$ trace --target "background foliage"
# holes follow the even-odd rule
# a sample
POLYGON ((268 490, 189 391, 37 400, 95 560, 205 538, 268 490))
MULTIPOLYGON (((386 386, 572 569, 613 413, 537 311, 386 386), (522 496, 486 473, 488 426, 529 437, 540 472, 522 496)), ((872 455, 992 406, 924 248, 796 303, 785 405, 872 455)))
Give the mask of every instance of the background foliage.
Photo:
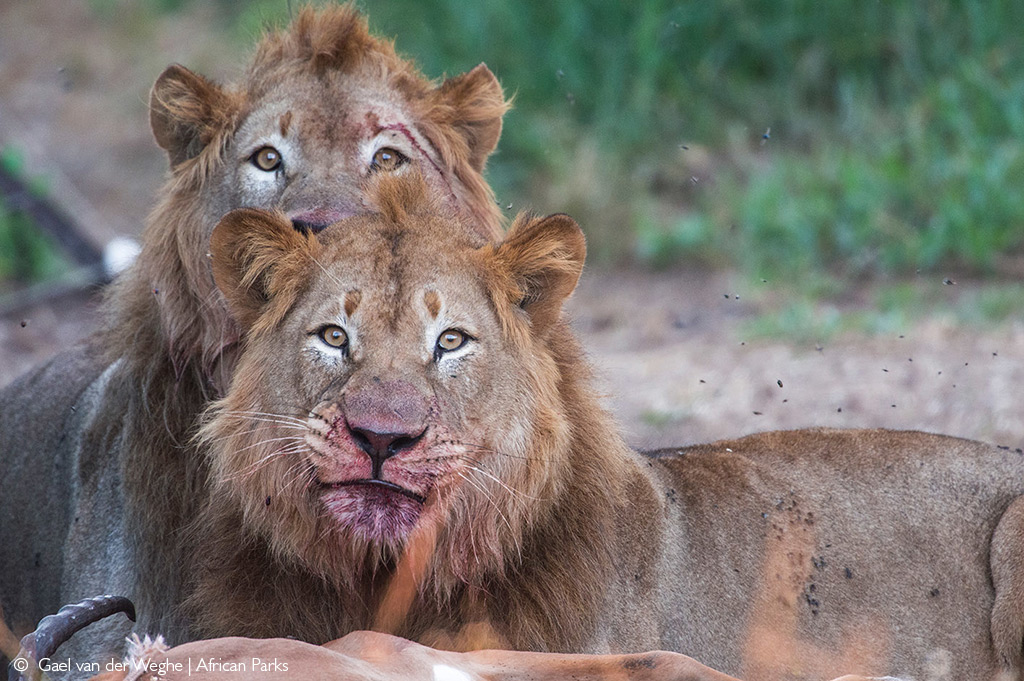
MULTIPOLYGON (((909 0, 753 0, 610 2, 563 0, 557 2, 361 0, 375 31, 396 37, 399 50, 415 58, 427 75, 455 74, 485 60, 516 100, 488 174, 503 205, 570 212, 584 224, 595 260, 637 259, 656 264, 701 263, 738 267, 751 276, 800 279, 908 276, 919 270, 1021 277, 1024 245, 1024 4, 1016 0, 917 2, 909 0)), ((244 54, 264 26, 282 24, 294 9, 287 0, 217 1, 223 30, 244 54)), ((187 10, 196 0, 142 0, 146 12, 157 18, 187 10)), ((121 10, 117 0, 90 0, 95 11, 117 21, 121 10)), ((0 244, 12 227, 0 217, 0 244)))
MULTIPOLYGON (((415 56, 428 74, 456 73, 485 60, 517 99, 490 174, 502 200, 533 203, 540 210, 565 210, 580 217, 599 256, 616 258, 631 254, 661 263, 687 257, 742 267, 755 276, 820 271, 856 276, 946 267, 982 274, 996 271, 1002 257, 1024 253, 1024 53, 1024 4, 1013 0, 954 0, 947 2, 814 0, 593 2, 574 0, 555 2, 365 0, 374 28, 396 37, 399 50, 415 56)), ((254 4, 228 18, 244 34, 288 11, 277 1, 254 4)))

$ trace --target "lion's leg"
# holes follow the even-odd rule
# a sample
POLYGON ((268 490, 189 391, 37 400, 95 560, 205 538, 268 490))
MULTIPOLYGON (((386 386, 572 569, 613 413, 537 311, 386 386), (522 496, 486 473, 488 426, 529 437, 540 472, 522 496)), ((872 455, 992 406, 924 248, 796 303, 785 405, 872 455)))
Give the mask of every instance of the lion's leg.
POLYGON ((1001 517, 992 537, 990 553, 990 561, 995 594, 991 625, 991 629, 994 648, 1006 670, 1012 674, 1014 679, 1019 678, 1024 660, 1024 587, 1024 497, 1018 497, 1007 509, 1001 517))

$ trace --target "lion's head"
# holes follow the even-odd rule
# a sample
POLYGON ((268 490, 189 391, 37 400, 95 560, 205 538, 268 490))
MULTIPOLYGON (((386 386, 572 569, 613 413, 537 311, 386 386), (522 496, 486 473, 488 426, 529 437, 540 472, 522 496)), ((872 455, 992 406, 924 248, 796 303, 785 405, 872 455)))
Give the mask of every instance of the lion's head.
POLYGON ((189 607, 199 635, 291 635, 315 642, 374 625, 417 639, 433 628, 456 629, 469 617, 463 608, 483 609, 486 621, 502 620, 501 639, 522 646, 568 645, 581 640, 602 597, 606 548, 627 450, 589 383, 590 375, 561 311, 584 266, 585 242, 579 226, 568 216, 518 217, 501 243, 493 243, 467 227, 466 218, 430 192, 429 187, 414 175, 378 177, 368 192, 380 212, 347 218, 318 233, 295 231, 285 214, 245 209, 229 213, 212 233, 211 248, 214 277, 243 335, 230 389, 210 409, 198 442, 209 462, 210 480, 194 528, 195 569, 189 607), (405 606, 392 607, 392 585, 412 584, 405 606), (399 623, 381 624, 381 611, 413 613, 399 623))
POLYGON ((249 207, 281 210, 295 230, 315 232, 346 216, 374 210, 365 195, 365 185, 374 175, 419 172, 432 196, 463 214, 470 228, 489 238, 501 234, 501 217, 482 174, 487 157, 497 145, 506 104, 497 80, 484 65, 438 84, 422 78, 412 63, 397 56, 392 43, 370 35, 364 18, 350 4, 318 10, 304 9, 287 29, 269 34, 261 43, 241 82, 223 87, 179 65, 169 67, 155 83, 150 97, 151 125, 156 140, 169 156, 172 173, 146 229, 143 251, 134 270, 118 286, 111 306, 121 326, 153 327, 139 320, 157 308, 159 330, 136 335, 120 333, 111 343, 112 356, 130 355, 133 346, 152 356, 154 346, 169 351, 179 373, 191 363, 209 374, 223 349, 237 336, 213 284, 207 258, 209 236, 216 222, 231 209, 249 207))
POLYGON ((415 180, 389 179, 380 182, 379 214, 351 217, 318 234, 297 232, 284 214, 249 210, 232 212, 216 227, 211 245, 216 280, 246 336, 233 384, 205 431, 217 485, 243 512, 250 529, 321 574, 349 578, 369 551, 376 556, 397 556, 413 532, 425 523, 443 528, 440 547, 449 565, 463 580, 479 569, 497 569, 509 547, 519 542, 525 525, 559 486, 566 461, 558 454, 570 436, 548 335, 565 331, 559 323, 561 304, 574 288, 582 268, 585 249, 581 230, 569 216, 519 217, 504 242, 491 246, 415 180))

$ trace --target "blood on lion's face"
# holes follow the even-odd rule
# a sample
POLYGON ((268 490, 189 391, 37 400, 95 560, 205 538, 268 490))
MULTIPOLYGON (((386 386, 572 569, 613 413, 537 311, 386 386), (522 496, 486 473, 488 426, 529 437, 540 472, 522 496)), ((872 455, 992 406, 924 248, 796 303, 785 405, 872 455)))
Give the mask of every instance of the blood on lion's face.
MULTIPOLYGON (((488 157, 497 145, 507 104, 496 77, 483 65, 438 83, 424 78, 410 61, 398 57, 391 42, 369 34, 366 21, 351 4, 319 10, 304 9, 287 29, 266 35, 241 81, 223 86, 176 64, 157 79, 150 96, 150 122, 156 142, 167 152, 172 173, 162 199, 150 219, 138 265, 115 295, 119 307, 153 304, 152 290, 157 290, 163 340, 177 368, 198 360, 205 374, 216 370, 224 349, 232 345, 237 335, 209 275, 207 244, 216 222, 231 210, 247 207, 282 211, 297 231, 315 233, 344 218, 374 210, 366 198, 366 186, 379 176, 415 173, 423 179, 429 195, 465 218, 465 226, 486 238, 500 238, 504 221, 482 174, 488 157)), ((115 358, 132 352, 117 342, 110 355, 115 358)))
POLYGON ((348 573, 365 564, 367 555, 396 558, 414 533, 426 525, 442 532, 456 557, 450 564, 465 576, 496 561, 518 541, 527 517, 560 479, 557 457, 548 457, 534 439, 559 447, 569 435, 563 414, 547 403, 557 391, 541 369, 553 361, 544 343, 582 268, 583 236, 568 216, 517 219, 506 241, 495 247, 468 229, 414 176, 382 180, 373 198, 381 214, 351 217, 316 234, 298 234, 281 214, 239 210, 228 215, 215 229, 211 247, 216 280, 245 335, 235 377, 225 398, 216 404, 203 436, 210 445, 213 475, 226 503, 242 510, 253 530, 319 573, 348 573))

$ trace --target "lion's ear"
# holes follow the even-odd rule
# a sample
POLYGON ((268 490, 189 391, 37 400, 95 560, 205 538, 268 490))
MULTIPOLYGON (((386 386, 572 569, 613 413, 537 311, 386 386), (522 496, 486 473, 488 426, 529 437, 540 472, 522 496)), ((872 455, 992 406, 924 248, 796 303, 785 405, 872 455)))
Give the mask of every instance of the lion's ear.
POLYGON ((215 282, 225 297, 232 315, 244 329, 249 329, 264 313, 272 302, 283 311, 290 305, 303 281, 318 244, 314 236, 302 234, 295 230, 290 220, 283 213, 247 208, 232 211, 222 218, 211 235, 210 251, 215 282))
POLYGON ((528 315, 535 333, 543 335, 560 316, 562 305, 575 288, 582 272, 586 253, 585 238, 579 225, 568 215, 557 214, 542 218, 519 217, 510 229, 506 240, 495 249, 495 257, 516 287, 515 301, 528 315))
POLYGON ((496 148, 502 129, 502 117, 509 107, 504 97, 500 84, 495 76, 485 64, 481 63, 468 72, 445 80, 434 92, 436 102, 444 105, 448 120, 442 122, 454 127, 464 139, 468 149, 468 161, 475 170, 482 171, 488 157, 496 148))
POLYGON ((217 84, 178 64, 170 66, 159 76, 150 93, 150 126, 157 142, 168 154, 172 167, 198 155, 212 140, 217 133, 229 125, 239 108, 235 98, 217 84))

